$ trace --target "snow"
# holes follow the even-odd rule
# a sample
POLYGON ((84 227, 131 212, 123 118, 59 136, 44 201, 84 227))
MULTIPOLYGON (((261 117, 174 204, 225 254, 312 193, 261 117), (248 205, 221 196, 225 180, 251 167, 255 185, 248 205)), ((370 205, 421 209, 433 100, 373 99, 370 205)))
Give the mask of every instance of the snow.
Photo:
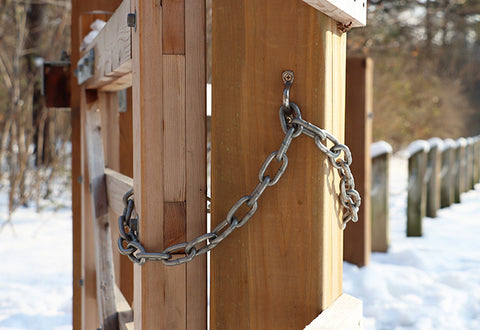
POLYGON ((406 155, 407 153, 409 158, 410 157, 417 153, 421 151, 426 152, 428 152, 430 149, 430 145, 427 141, 423 140, 417 140, 413 142, 407 147, 406 151, 406 155))
POLYGON ((379 156, 387 153, 390 154, 394 151, 393 150, 390 144, 384 141, 378 141, 376 142, 371 144, 371 150, 370 148, 371 154, 371 158, 375 158, 379 156))
MULTIPOLYGON (((440 210, 436 219, 425 218, 423 226, 424 237, 418 238, 407 238, 405 234, 406 226, 406 211, 407 160, 396 155, 391 157, 390 182, 390 247, 388 253, 373 253, 369 266, 361 268, 344 262, 343 292, 363 300, 365 329, 436 329, 480 329, 480 220, 480 184, 473 190, 461 195, 462 203, 440 210)), ((72 263, 71 212, 68 208, 57 211, 48 208, 38 215, 33 207, 20 209, 13 215, 13 227, 6 226, 0 234, 2 245, 0 276, 2 283, 0 287, 0 330, 63 330, 72 329, 72 263)), ((5 192, 0 197, 0 214, 7 214, 5 192)))
MULTIPOLYGON (((2 282, 0 286, 0 330, 63 330, 72 329, 72 232, 71 210, 65 208, 58 211, 51 209, 45 210, 41 213, 36 213, 35 207, 18 209, 13 215, 12 225, 6 225, 0 233, 0 240, 2 247, 1 257, 0 278, 2 282)), ((7 196, 3 192, 0 196, 0 214, 8 214, 7 196)), ((0 218, 0 223, 6 220, 0 218)))
POLYGON ((364 329, 480 329, 480 242, 478 238, 480 231, 480 222, 478 218, 480 211, 480 187, 478 183, 475 190, 462 194, 461 199, 462 203, 438 211, 437 219, 425 218, 423 222, 424 237, 418 238, 407 238, 405 234, 406 228, 406 203, 407 161, 393 156, 390 175, 391 190, 390 195, 390 245, 388 253, 373 253, 370 264, 366 267, 360 268, 348 263, 344 262, 344 291, 362 300, 364 307, 364 329))

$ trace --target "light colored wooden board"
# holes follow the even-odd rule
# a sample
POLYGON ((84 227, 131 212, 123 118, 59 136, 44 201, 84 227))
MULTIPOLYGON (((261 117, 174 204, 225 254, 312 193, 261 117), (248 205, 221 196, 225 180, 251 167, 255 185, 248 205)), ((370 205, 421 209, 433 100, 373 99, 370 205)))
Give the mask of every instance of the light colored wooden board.
POLYGON ((100 115, 97 100, 92 98, 97 96, 89 95, 83 89, 81 97, 85 98, 85 138, 89 179, 89 187, 91 192, 93 228, 95 248, 97 295, 97 299, 100 321, 103 329, 114 329, 118 327, 117 313, 115 303, 115 296, 114 292, 115 282, 113 259, 111 235, 108 216, 108 205, 104 172, 104 161, 101 132, 100 115), (93 100, 88 100, 90 96, 93 100))
MULTIPOLYGON (((132 70, 131 53, 131 28, 127 26, 127 14, 130 13, 130 0, 124 0, 92 43, 86 50, 94 49, 95 57, 95 63, 94 76, 85 82, 87 89, 94 89, 99 88, 113 82, 117 90, 131 86, 131 79, 118 80, 121 77, 128 77, 132 70)), ((104 86, 104 91, 112 91, 112 89, 107 89, 104 86)))
POLYGON ((129 190, 133 189, 133 179, 109 168, 105 168, 105 172, 107 189, 108 201, 109 207, 111 207, 116 214, 122 214, 124 207, 123 201, 123 197, 129 190))
POLYGON ((372 121, 373 79, 373 60, 365 58, 347 58, 346 80, 345 141, 352 154, 353 160, 351 167, 355 180, 355 189, 361 194, 362 202, 358 215, 359 219, 357 223, 352 223, 344 230, 344 260, 361 267, 369 264, 371 251, 371 207, 370 203, 371 181, 371 165, 370 146, 372 142, 372 121))
MULTIPOLYGON (((217 0, 213 4, 213 55, 212 174, 212 227, 223 220, 231 206, 241 197, 251 192, 258 182, 258 170, 268 154, 278 149, 284 136, 278 120, 278 111, 281 104, 283 88, 281 76, 283 70, 291 69, 296 73, 290 99, 300 106, 303 118, 329 131, 343 141, 346 44, 345 35, 338 32, 336 22, 302 2, 287 2, 278 0, 233 2, 217 0)), ((224 329, 233 324, 240 329, 264 328, 269 329, 301 329, 341 294, 342 280, 342 238, 340 206, 338 200, 338 175, 311 140, 304 137, 294 140, 288 152, 289 162, 287 170, 276 186, 268 189, 263 195, 256 214, 245 226, 237 230, 212 251, 212 268, 211 329, 224 329)))
POLYGON ((352 296, 343 293, 329 308, 324 311, 314 320, 307 326, 306 325, 305 330, 346 330, 363 329, 363 306, 362 301, 352 296))
MULTIPOLYGON (((164 145, 165 139, 163 101, 163 86, 163 76, 164 72, 162 54, 162 9, 160 1, 149 1, 137 0, 132 2, 132 12, 137 12, 137 30, 132 32, 133 68, 133 135, 134 183, 136 208, 140 218, 140 240, 147 251, 156 252, 162 251, 164 246, 164 179, 165 156, 164 145)), ((143 267, 134 266, 134 321, 136 329, 185 329, 186 317, 185 266, 167 267, 159 262, 147 262, 143 267)))
POLYGON ((361 27, 366 25, 367 0, 302 0, 305 2, 337 21, 347 25, 352 23, 352 27, 361 27))
MULTIPOLYGON (((186 231, 188 241, 207 232, 206 209, 206 195, 207 191, 206 182, 206 108, 206 53, 205 0, 185 0, 185 63, 186 85, 185 89, 186 121, 186 197, 187 201, 186 208, 187 224, 186 231)), ((187 310, 187 316, 186 325, 187 329, 198 330, 207 329, 207 265, 206 254, 197 258, 186 266, 186 281, 188 297, 186 302, 187 310)))

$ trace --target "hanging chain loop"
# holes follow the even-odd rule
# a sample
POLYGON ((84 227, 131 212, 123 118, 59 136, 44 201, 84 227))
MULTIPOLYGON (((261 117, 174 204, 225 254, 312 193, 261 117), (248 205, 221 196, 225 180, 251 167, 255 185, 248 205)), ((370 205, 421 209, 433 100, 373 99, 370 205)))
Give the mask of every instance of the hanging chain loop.
POLYGON ((313 139, 314 143, 321 152, 327 156, 330 163, 338 172, 340 176, 340 185, 339 200, 344 209, 343 216, 343 229, 351 221, 358 222, 358 212, 361 202, 361 197, 355 189, 354 177, 350 169, 352 158, 349 148, 330 133, 302 119, 300 108, 288 98, 294 77, 293 71, 286 71, 281 75, 285 85, 282 105, 279 111, 280 123, 285 136, 278 150, 267 156, 258 173, 259 182, 251 193, 240 198, 229 210, 224 220, 217 225, 212 231, 190 241, 170 246, 160 253, 146 252, 139 240, 138 225, 139 220, 134 208, 133 190, 128 191, 123 198, 124 211, 119 220, 119 233, 118 248, 121 254, 127 255, 132 262, 142 265, 148 260, 153 261, 161 261, 166 265, 179 265, 190 261, 196 256, 204 254, 214 248, 237 228, 241 227, 247 223, 257 210, 259 199, 267 188, 277 184, 288 166, 288 158, 286 154, 293 139, 303 134, 313 139), (280 165, 272 177, 266 172, 274 161, 280 165), (238 215, 239 211, 243 205, 244 215, 238 215), (327 144, 333 144, 329 148, 327 144))

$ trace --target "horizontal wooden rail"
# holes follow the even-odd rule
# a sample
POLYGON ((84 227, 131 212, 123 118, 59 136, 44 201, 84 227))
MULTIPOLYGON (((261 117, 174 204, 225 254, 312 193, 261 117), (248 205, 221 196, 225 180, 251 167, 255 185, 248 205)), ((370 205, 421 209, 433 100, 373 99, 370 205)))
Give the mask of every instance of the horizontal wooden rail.
POLYGON ((86 89, 97 89, 101 91, 118 91, 130 87, 132 83, 131 36, 131 29, 127 24, 127 16, 130 11, 130 0, 124 0, 92 43, 87 49, 85 53, 93 49, 95 59, 93 76, 85 82, 86 89))
POLYGON ((108 204, 113 211, 117 214, 122 214, 124 208, 123 201, 123 197, 127 191, 133 189, 133 179, 120 173, 105 167, 106 184, 107 188, 108 204))

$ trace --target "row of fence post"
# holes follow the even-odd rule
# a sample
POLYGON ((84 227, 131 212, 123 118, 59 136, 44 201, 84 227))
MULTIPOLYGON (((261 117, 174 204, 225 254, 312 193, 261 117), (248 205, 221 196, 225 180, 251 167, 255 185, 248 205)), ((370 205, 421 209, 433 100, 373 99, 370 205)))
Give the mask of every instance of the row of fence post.
POLYGON ((461 194, 474 188, 475 183, 479 182, 480 166, 480 136, 466 138, 460 138, 455 141, 450 139, 442 140, 438 138, 433 138, 427 141, 423 140, 414 141, 407 149, 409 158, 407 214, 407 236, 422 236, 422 220, 425 216, 435 218, 438 209, 449 206, 454 203, 459 203, 461 194))
MULTIPOLYGON (((422 236, 422 219, 426 217, 435 218, 438 210, 460 202, 460 195, 469 190, 474 189, 474 185, 480 181, 480 136, 465 138, 460 138, 456 140, 435 138, 427 140, 416 140, 407 147, 408 159, 407 236, 422 236)), ((372 144, 371 148, 372 170, 371 207, 372 251, 379 252, 387 252, 389 243, 389 165, 392 149, 388 142, 380 141, 372 144)))

